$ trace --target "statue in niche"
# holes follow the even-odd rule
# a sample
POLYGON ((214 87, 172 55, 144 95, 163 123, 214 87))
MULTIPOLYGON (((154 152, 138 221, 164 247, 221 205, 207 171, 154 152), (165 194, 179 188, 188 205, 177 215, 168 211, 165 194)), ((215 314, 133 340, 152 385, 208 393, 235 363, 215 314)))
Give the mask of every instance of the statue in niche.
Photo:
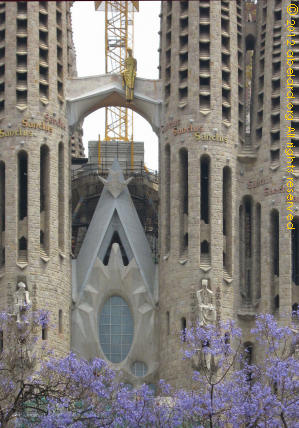
POLYGON ((14 315, 16 316, 17 322, 18 323, 22 322, 22 317, 30 304, 31 304, 30 298, 28 289, 26 291, 26 286, 23 282, 19 282, 17 285, 17 289, 14 295, 14 315))
POLYGON ((213 299, 214 293, 208 287, 208 282, 207 278, 202 280, 202 285, 201 289, 197 291, 197 296, 199 312, 199 322, 201 326, 205 326, 210 324, 214 324, 216 320, 216 308, 213 303, 213 299))
MULTIPOLYGON (((208 287, 208 280, 203 278, 201 289, 197 291, 196 295, 198 302, 199 318, 198 316, 200 326, 204 327, 210 324, 214 324, 216 321, 216 307, 214 304, 214 293, 208 287)), ((203 345, 203 348, 197 357, 198 359, 197 363, 199 367, 206 369, 209 371, 215 371, 215 363, 214 358, 209 351, 205 353, 203 349, 207 347, 207 351, 208 351, 209 344, 205 344, 207 345, 203 345)))
POLYGON ((125 60, 125 69, 122 74, 123 76, 123 85, 125 86, 126 92, 126 100, 129 102, 133 100, 134 94, 134 87, 136 74, 137 66, 137 62, 135 58, 133 58, 132 53, 132 49, 127 49, 128 56, 125 60))

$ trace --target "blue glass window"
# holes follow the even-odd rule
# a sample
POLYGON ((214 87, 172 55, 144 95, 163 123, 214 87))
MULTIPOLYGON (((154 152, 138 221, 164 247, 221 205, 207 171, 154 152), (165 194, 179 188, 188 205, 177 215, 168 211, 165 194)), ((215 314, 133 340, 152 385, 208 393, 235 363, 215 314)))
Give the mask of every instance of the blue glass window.
POLYGON ((145 363, 140 361, 135 361, 132 366, 132 373, 136 376, 141 376, 141 377, 146 375, 147 371, 147 367, 145 363))
POLYGON ((131 312, 126 302, 119 296, 111 296, 106 302, 100 314, 99 327, 100 344, 105 355, 111 362, 118 363, 124 360, 128 354, 132 343, 134 327, 131 312))

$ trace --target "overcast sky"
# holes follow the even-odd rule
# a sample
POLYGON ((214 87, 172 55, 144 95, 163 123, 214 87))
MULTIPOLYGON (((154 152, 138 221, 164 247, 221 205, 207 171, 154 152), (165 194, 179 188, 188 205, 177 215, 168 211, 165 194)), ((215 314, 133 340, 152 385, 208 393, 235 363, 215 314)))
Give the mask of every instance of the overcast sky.
MULTIPOLYGON (((105 35, 104 19, 105 13, 101 12, 95 10, 93 1, 75 1, 72 8, 72 12, 73 34, 77 57, 77 68, 79 77, 85 76, 105 74, 105 53, 104 49, 105 35)), ((134 56, 137 60, 137 77, 156 79, 154 78, 158 78, 158 61, 159 35, 158 37, 159 25, 160 1, 139 1, 139 12, 135 14, 135 35, 134 56)), ((147 167, 154 170, 158 169, 158 140, 151 127, 141 116, 134 114, 134 141, 144 141, 145 145, 145 163, 147 167)), ((100 109, 87 117, 84 122, 83 127, 84 132, 83 137, 86 157, 87 156, 88 140, 97 140, 99 133, 102 139, 105 133, 104 115, 104 109, 100 109)))

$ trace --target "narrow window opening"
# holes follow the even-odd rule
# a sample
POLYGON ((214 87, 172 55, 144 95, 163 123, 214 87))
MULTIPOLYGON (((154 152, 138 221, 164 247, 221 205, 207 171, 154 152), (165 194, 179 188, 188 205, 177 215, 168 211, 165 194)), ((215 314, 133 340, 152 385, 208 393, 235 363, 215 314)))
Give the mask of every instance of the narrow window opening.
POLYGON ((255 262, 256 268, 256 298, 258 301, 261 297, 261 204, 257 202, 256 207, 256 247, 255 251, 256 257, 256 264, 255 262))
POLYGON ((42 340, 47 340, 48 338, 48 330, 47 326, 43 325, 42 328, 42 340))
POLYGON ((199 103, 201 111, 202 110, 209 110, 210 108, 210 95, 203 95, 201 94, 199 98, 199 103))
POLYGON ((44 31, 39 31, 39 36, 40 42, 46 45, 48 45, 48 33, 44 31))
POLYGON ((25 237, 21 237, 19 240, 19 250, 22 251, 27 251, 27 239, 25 237))
POLYGON ((167 336, 171 335, 170 334, 170 314, 168 310, 166 313, 166 326, 167 336))
POLYGON ((171 76, 171 67, 167 67, 165 70, 165 76, 167 80, 169 80, 171 76))
POLYGON ((279 309, 280 304, 279 303, 280 299, 279 301, 279 295, 277 294, 274 298, 274 305, 275 309, 279 309))
POLYGON ((27 11, 27 2, 23 1, 18 1, 17 4, 17 11, 21 13, 26 13, 27 11))
POLYGON ((64 183, 64 146, 62 142, 60 142, 58 152, 58 235, 59 247, 63 252, 64 248, 64 206, 65 202, 64 183))
POLYGON ((39 13, 39 23, 44 26, 47 27, 48 25, 48 15, 46 14, 39 13))
POLYGON ((188 76, 188 70, 182 70, 180 71, 179 72, 179 77, 181 82, 182 82, 186 80, 187 80, 188 76))
POLYGON ((210 52, 210 44, 206 42, 202 42, 204 43, 199 43, 199 46, 200 56, 209 56, 210 52))
POLYGON ((275 164, 278 163, 279 163, 280 155, 280 149, 276 149, 278 150, 271 150, 271 162, 275 164))
POLYGON ((58 317, 58 329, 60 334, 64 333, 63 332, 63 312, 60 308, 59 310, 58 317))
POLYGON ((271 228, 272 246, 271 244, 272 252, 272 271, 275 276, 279 276, 279 215, 277 210, 273 210, 271 214, 271 228))
POLYGON ((4 341, 3 334, 3 330, 0 330, 0 353, 2 353, 4 349, 4 341))
POLYGON ((210 162, 208 157, 202 157, 201 160, 201 214, 201 219, 207 224, 209 224, 209 188, 210 166, 210 162))
POLYGON ((19 153, 18 157, 19 187, 18 198, 19 216, 19 220, 21 220, 26 217, 27 217, 27 192, 28 182, 27 184, 28 176, 27 178, 28 172, 28 158, 26 153, 22 151, 22 152, 19 153))
POLYGON ((200 7, 199 10, 199 14, 200 18, 204 18, 208 19, 210 16, 210 9, 206 7, 200 7))
POLYGON ((181 327, 182 341, 185 342, 186 342, 186 330, 187 326, 186 319, 187 318, 183 317, 181 319, 181 327))
POLYGON ((204 254, 208 254, 209 252, 209 245, 208 240, 207 242, 206 240, 202 242, 201 245, 201 253, 204 254))
POLYGON ((179 153, 180 163, 180 179, 179 177, 180 185, 179 195, 180 205, 180 254, 187 250, 188 246, 188 206, 189 202, 188 193, 188 151, 185 149, 181 149, 179 153))
POLYGON ((62 42, 62 32, 58 27, 56 31, 57 38, 57 42, 60 43, 62 42))
POLYGON ((298 309, 299 311, 299 306, 297 302, 295 302, 292 306, 292 316, 293 320, 298 321, 299 319, 299 314, 298 309))
POLYGON ((180 66, 183 66, 188 64, 188 52, 184 53, 179 54, 180 66))
POLYGON ((62 59, 62 48, 58 46, 57 47, 57 59, 61 61, 62 59))
POLYGON ((245 200, 245 254, 246 258, 251 258, 252 246, 252 241, 251 243, 252 235, 252 212, 251 201, 248 197, 245 200))
POLYGON ((186 87, 182 88, 179 88, 179 98, 180 100, 184 99, 188 97, 188 88, 186 87))
POLYGON ((180 47, 181 49, 189 47, 188 46, 188 35, 182 35, 184 36, 180 36, 179 41, 180 39, 180 47))
POLYGON ((226 272, 228 272, 231 276, 232 270, 232 223, 231 219, 232 217, 232 192, 231 169, 228 167, 224 167, 223 172, 223 234, 226 238, 224 244, 225 248, 224 249, 224 255, 223 266, 226 272))
POLYGON ((180 21, 180 29, 183 30, 187 29, 188 27, 188 17, 184 18, 181 18, 180 21))
POLYGON ((165 214, 165 220, 166 224, 165 235, 165 252, 169 254, 170 248, 170 235, 171 237, 170 229, 170 225, 171 199, 170 195, 171 189, 171 167, 170 150, 170 146, 166 144, 165 149, 165 209, 166 207, 165 214))
POLYGON ((240 278, 242 302, 245 304, 252 304, 252 233, 253 229, 252 218, 252 198, 249 196, 245 196, 243 199, 243 206, 240 210, 240 246, 239 250, 240 254, 240 278))
POLYGON ((48 146, 43 145, 40 149, 40 214, 40 229, 42 232, 41 239, 43 240, 39 243, 41 244, 41 249, 48 253, 49 249, 49 197, 50 185, 49 181, 50 177, 49 152, 48 146))
POLYGON ((188 1, 182 1, 181 0, 180 5, 181 12, 184 12, 188 10, 188 1))
POLYGON ((208 39, 210 36, 210 25, 199 25, 199 31, 200 39, 208 39))
POLYGON ((171 87, 170 82, 169 84, 165 86, 165 98, 169 98, 170 94, 170 89, 171 87))
POLYGON ((187 248, 188 246, 188 234, 187 232, 184 236, 184 247, 187 248))

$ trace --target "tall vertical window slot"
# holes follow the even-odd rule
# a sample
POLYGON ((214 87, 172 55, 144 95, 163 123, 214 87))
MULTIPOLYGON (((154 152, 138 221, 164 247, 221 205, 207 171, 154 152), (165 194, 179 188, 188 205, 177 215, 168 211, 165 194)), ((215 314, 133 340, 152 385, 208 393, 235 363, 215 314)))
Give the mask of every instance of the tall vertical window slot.
POLYGON ((239 249, 238 247, 239 253, 239 284, 240 294, 243 302, 243 297, 244 293, 243 292, 244 286, 243 282, 244 274, 244 267, 245 269, 244 262, 244 208, 242 203, 239 207, 239 249))
POLYGON ((47 146, 43 145, 40 150, 40 249, 42 255, 48 255, 49 253, 49 196, 49 177, 50 173, 49 156, 49 150, 47 146))
POLYGON ((256 242, 255 247, 256 260, 255 267, 256 277, 255 284, 256 282, 255 292, 255 296, 256 300, 259 300, 261 296, 261 204, 257 202, 256 207, 256 229, 255 238, 256 242))
POLYGON ((171 335, 170 334, 170 314, 168 310, 166 313, 166 328, 167 336, 171 335))
POLYGON ((165 231, 165 254, 169 253, 170 249, 170 220, 171 202, 171 198, 170 194, 171 190, 171 173, 170 150, 170 146, 168 143, 165 147, 165 222, 166 226, 165 231))
POLYGON ((292 230, 292 280, 295 284, 295 285, 299 286, 299 217, 294 217, 293 224, 295 228, 295 229, 292 230))
POLYGON ((279 310, 279 214, 277 210, 273 209, 270 215, 270 256, 272 279, 271 289, 272 305, 272 310, 279 310))
POLYGON ((223 238, 224 236, 223 245, 223 267, 226 273, 230 275, 232 274, 232 190, 231 169, 227 166, 223 168, 223 238))
POLYGON ((240 292, 243 305, 252 304, 252 284, 253 280, 252 275, 252 244, 253 222, 253 201, 251 196, 245 195, 242 201, 242 206, 240 206, 239 215, 239 247, 240 269, 240 292))
POLYGON ((0 269, 5 263, 5 237, 4 239, 5 233, 5 166, 4 162, 0 161, 0 269))
POLYGON ((201 179, 201 196, 200 200, 201 214, 201 219, 207 224, 209 224, 209 210, 210 212, 209 203, 209 187, 210 165, 210 160, 208 156, 203 156, 201 159, 201 165, 200 169, 201 179))
POLYGON ((28 157, 26 151, 21 151, 18 155, 18 179, 19 183, 18 202, 18 208, 19 214, 18 216, 19 220, 23 220, 27 215, 27 208, 28 210, 27 202, 28 174, 28 157))
POLYGON ((272 271, 275 276, 279 276, 279 214, 277 210, 273 210, 271 214, 271 234, 272 240, 271 244, 272 256, 272 271))
POLYGON ((64 195, 64 145, 60 141, 58 151, 58 238, 59 248, 62 252, 64 249, 64 195))
POLYGON ((180 186, 179 194, 180 206, 180 255, 184 254, 188 249, 188 205, 189 201, 188 194, 188 152, 184 147, 179 151, 180 167, 180 180, 179 178, 180 186))
POLYGON ((245 256, 245 300, 252 302, 252 288, 251 284, 252 280, 251 276, 252 266, 252 201, 250 197, 245 197, 244 200, 245 215, 244 228, 244 238, 245 252, 244 250, 245 256))
POLYGON ((210 212, 210 160, 209 156, 205 155, 200 158, 200 219, 201 217, 200 226, 200 234, 201 238, 200 251, 200 264, 201 268, 205 267, 209 267, 211 264, 211 253, 210 249, 211 247, 210 243, 211 237, 210 212))
POLYGON ((18 262, 27 263, 28 257, 27 249, 28 231, 28 224, 27 220, 28 210, 28 154, 24 151, 20 151, 18 154, 18 262))
POLYGON ((58 318, 58 330, 61 335, 63 332, 63 313, 62 309, 59 309, 58 318))

